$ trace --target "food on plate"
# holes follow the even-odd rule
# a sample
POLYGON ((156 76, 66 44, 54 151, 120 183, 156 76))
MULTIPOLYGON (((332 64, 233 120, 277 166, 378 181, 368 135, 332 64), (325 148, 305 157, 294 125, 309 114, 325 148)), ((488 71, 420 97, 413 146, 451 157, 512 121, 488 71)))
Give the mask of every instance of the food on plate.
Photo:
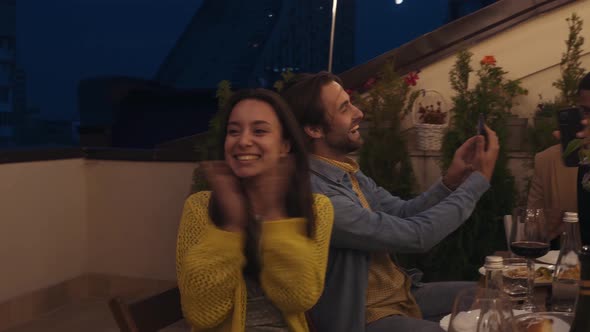
POLYGON ((551 281, 552 279, 552 271, 545 267, 539 267, 536 271, 535 281, 537 282, 542 281, 551 281))
POLYGON ((553 332, 553 320, 551 319, 546 318, 542 318, 540 319, 530 320, 523 322, 519 323, 520 330, 527 332, 553 332))
POLYGON ((581 280, 580 279, 580 267, 581 266, 577 265, 576 266, 566 269, 560 271, 558 278, 563 279, 581 280))
MULTIPOLYGON (((535 282, 539 283, 540 282, 550 282, 552 278, 551 270, 545 267, 538 267, 535 272, 535 282)), ((527 268, 525 266, 509 269, 505 272, 507 277, 517 279, 527 278, 528 272, 527 268)))

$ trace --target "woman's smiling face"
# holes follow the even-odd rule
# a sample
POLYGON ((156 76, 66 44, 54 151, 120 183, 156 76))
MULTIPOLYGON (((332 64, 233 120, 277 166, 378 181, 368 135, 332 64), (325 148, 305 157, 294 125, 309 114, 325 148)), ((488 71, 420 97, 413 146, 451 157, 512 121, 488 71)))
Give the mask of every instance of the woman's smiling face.
POLYGON ((236 104, 231 112, 228 122, 224 146, 225 160, 238 178, 251 178, 266 174, 277 167, 280 159, 289 153, 290 145, 283 137, 281 124, 273 108, 268 103, 255 99, 245 99, 236 104))

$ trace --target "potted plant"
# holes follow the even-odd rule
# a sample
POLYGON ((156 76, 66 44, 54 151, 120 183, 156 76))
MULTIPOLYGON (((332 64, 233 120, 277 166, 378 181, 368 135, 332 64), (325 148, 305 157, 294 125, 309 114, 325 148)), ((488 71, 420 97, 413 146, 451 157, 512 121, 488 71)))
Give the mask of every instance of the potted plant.
POLYGON ((442 141, 447 124, 447 112, 444 100, 438 92, 431 90, 422 90, 419 96, 414 103, 414 118, 416 122, 415 126, 417 137, 417 148, 421 150, 431 150, 438 151, 441 149, 442 141))
POLYGON ((539 95, 540 100, 533 118, 534 127, 529 132, 530 149, 532 153, 537 153, 557 143, 552 135, 552 131, 557 130, 557 122, 556 115, 559 110, 565 107, 576 104, 577 92, 578 84, 585 74, 584 68, 582 67, 581 58, 583 51, 584 38, 581 34, 583 27, 583 21, 575 12, 569 17, 565 19, 568 25, 568 38, 565 40, 566 48, 562 55, 560 63, 560 76, 552 85, 559 90, 559 94, 552 100, 545 100, 539 95))
MULTIPOLYGON (((231 84, 228 80, 224 80, 218 83, 216 94, 218 101, 218 109, 215 115, 209 120, 209 130, 206 132, 201 134, 201 138, 196 143, 194 147, 195 151, 199 157, 199 161, 221 159, 218 142, 221 132, 222 111, 225 107, 226 103, 233 93, 231 84)), ((208 190, 209 188, 198 166, 193 171, 193 179, 191 187, 191 192, 194 193, 199 191, 208 190)))
POLYGON ((524 151, 527 138, 528 118, 524 117, 520 117, 514 114, 512 114, 507 117, 506 121, 507 131, 507 136, 505 141, 506 151, 524 151))
MULTIPOLYGON (((501 148, 491 182, 491 188, 482 196, 470 217, 462 226, 426 254, 410 257, 415 266, 424 271, 427 281, 456 280, 474 280, 479 277, 477 270, 486 255, 505 248, 505 236, 500 217, 512 211, 516 194, 515 180, 507 164, 507 153, 505 148, 501 148)), ((474 69, 472 65, 472 53, 464 50, 457 55, 455 63, 449 74, 450 83, 454 91, 451 122, 445 133, 443 140, 441 165, 443 172, 448 168, 458 147, 470 137, 476 134, 477 121, 480 113, 485 114, 487 124, 497 132, 502 147, 506 139, 508 118, 516 97, 528 93, 521 86, 519 81, 506 79, 507 72, 497 65, 494 56, 486 56, 479 63, 479 69, 474 69), (474 76, 479 80, 470 86, 469 78, 474 76)))
POLYGON ((423 123, 428 124, 436 124, 441 125, 446 123, 446 117, 447 113, 442 111, 442 102, 437 100, 436 105, 432 104, 428 105, 424 105, 420 102, 418 105, 418 110, 419 118, 423 123))
POLYGON ((413 196, 415 180, 407 144, 407 140, 401 129, 402 119, 412 111, 412 106, 421 91, 412 91, 412 87, 416 85, 419 73, 413 72, 401 77, 395 70, 392 62, 388 62, 379 72, 378 77, 368 79, 362 86, 355 89, 346 90, 352 95, 353 103, 361 108, 365 113, 365 124, 366 131, 362 133, 365 141, 359 153, 358 161, 364 172, 392 194, 404 198, 413 196))

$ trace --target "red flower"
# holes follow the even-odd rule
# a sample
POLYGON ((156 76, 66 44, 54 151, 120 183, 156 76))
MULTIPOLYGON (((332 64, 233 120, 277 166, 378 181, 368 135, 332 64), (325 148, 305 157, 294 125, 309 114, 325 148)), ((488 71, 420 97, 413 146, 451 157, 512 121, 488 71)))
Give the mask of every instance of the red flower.
POLYGON ((365 89, 369 89, 378 81, 374 78, 370 78, 363 84, 363 88, 365 89))
POLYGON ((491 55, 486 55, 488 56, 484 56, 484 57, 480 62, 481 65, 489 65, 494 66, 496 65, 496 61, 495 57, 491 55))
POLYGON ((354 90, 352 89, 345 89, 345 92, 350 96, 352 96, 354 92, 354 90))
POLYGON ((418 74, 419 72, 419 71, 415 72, 411 72, 406 75, 404 79, 406 84, 410 86, 416 86, 417 82, 417 81, 419 78, 418 74))

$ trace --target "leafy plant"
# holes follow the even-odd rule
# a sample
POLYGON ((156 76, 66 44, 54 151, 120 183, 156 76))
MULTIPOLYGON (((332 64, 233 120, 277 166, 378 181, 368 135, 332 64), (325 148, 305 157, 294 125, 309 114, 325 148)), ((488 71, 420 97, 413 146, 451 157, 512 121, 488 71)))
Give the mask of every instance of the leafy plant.
POLYGON ((580 57, 583 52, 584 37, 580 35, 583 27, 583 21, 575 12, 566 19, 569 28, 568 37, 565 41, 566 49, 562 54, 560 65, 560 77, 551 84, 559 90, 559 94, 553 101, 544 101, 540 95, 540 101, 533 118, 534 122, 534 126, 530 129, 528 134, 531 152, 536 154, 557 143, 553 137, 552 132, 557 129, 557 111, 565 107, 576 104, 578 86, 585 73, 584 69, 581 65, 580 57))
MULTIPOLYGON (((503 147, 500 151, 490 189, 482 197, 470 218, 456 231, 449 236, 426 255, 418 255, 413 258, 416 266, 423 270, 428 280, 457 280, 478 278, 477 270, 484 260, 485 256, 497 250, 505 248, 505 236, 500 217, 512 211, 516 191, 514 178, 507 166, 507 153, 503 147)), ((469 88, 469 79, 474 70, 472 66, 472 53, 466 50, 458 53, 455 63, 449 74, 450 83, 454 91, 451 125, 443 140, 441 168, 446 171, 450 164, 457 148, 470 137, 476 134, 476 124, 480 113, 484 114, 487 124, 497 132, 501 146, 506 138, 506 126, 510 111, 514 105, 514 98, 527 93, 521 86, 520 81, 506 79, 507 72, 497 65, 494 56, 486 56, 480 62, 480 66, 475 73, 478 81, 473 88, 469 88)))
POLYGON ((561 102, 567 105, 573 105, 576 103, 578 86, 580 81, 584 76, 585 71, 581 66, 581 62, 580 58, 583 51, 582 47, 584 43, 584 37, 580 35, 583 27, 583 20, 574 12, 570 17, 566 19, 569 29, 568 39, 566 41, 566 50, 562 55, 560 66, 562 76, 557 81, 553 83, 553 86, 559 89, 561 102))
MULTIPOLYGON (((231 84, 228 80, 223 80, 218 85, 216 95, 218 102, 218 110, 209 122, 209 130, 203 135, 203 139, 198 142, 194 147, 200 160, 214 160, 222 158, 218 144, 222 129, 222 114, 228 101, 232 94, 231 84)), ((198 167, 193 171, 191 192, 196 192, 210 189, 207 184, 202 175, 198 167)))
POLYGON ((552 136, 552 132, 557 129, 557 111, 566 106, 564 104, 558 101, 553 101, 551 102, 541 102, 537 105, 537 109, 533 117, 534 126, 530 127, 528 130, 528 136, 531 153, 537 153, 557 143, 556 139, 552 136))
POLYGON ((440 101, 438 101, 436 108, 433 104, 424 106, 421 102, 418 105, 418 109, 417 113, 419 114, 419 119, 422 123, 429 124, 444 124, 446 120, 447 112, 442 112, 442 106, 440 101))
POLYGON ((283 89, 285 84, 295 76, 295 74, 290 67, 287 70, 281 73, 281 75, 282 79, 277 81, 272 85, 279 94, 283 89))
POLYGON ((387 63, 380 72, 379 78, 371 78, 363 86, 365 94, 353 93, 354 102, 364 111, 368 130, 364 136, 365 141, 359 155, 359 163, 364 172, 376 181, 381 186, 395 195, 406 198, 412 195, 415 185, 415 180, 407 146, 407 141, 401 131, 401 120, 410 112, 413 103, 421 91, 411 91, 411 87, 417 78, 417 73, 411 73, 403 77, 396 72, 393 63, 387 63))

